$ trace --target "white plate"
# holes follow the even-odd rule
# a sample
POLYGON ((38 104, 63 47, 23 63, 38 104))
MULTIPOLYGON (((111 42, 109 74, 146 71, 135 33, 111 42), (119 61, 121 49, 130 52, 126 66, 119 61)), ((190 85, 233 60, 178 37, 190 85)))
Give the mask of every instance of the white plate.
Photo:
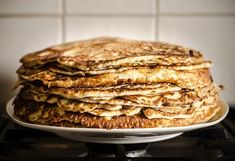
POLYGON ((12 103, 14 98, 10 99, 6 106, 6 111, 10 118, 14 120, 18 124, 30 128, 42 130, 54 133, 62 137, 80 141, 98 143, 126 144, 151 142, 160 141, 168 139, 173 138, 180 135, 184 132, 190 131, 211 126, 216 124, 222 121, 226 116, 228 114, 229 108, 228 104, 224 101, 221 101, 221 105, 223 109, 220 114, 213 119, 209 122, 205 123, 192 125, 188 126, 176 127, 152 128, 145 128, 123 129, 111 129, 89 128, 80 128, 60 127, 34 124, 23 122, 13 115, 14 113, 14 109, 12 103))

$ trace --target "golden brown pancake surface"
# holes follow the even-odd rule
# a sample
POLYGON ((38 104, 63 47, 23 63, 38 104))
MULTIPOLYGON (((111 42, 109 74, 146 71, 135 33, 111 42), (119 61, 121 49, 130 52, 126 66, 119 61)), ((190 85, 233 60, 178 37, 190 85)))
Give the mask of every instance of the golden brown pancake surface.
POLYGON ((209 121, 221 109, 218 92, 218 89, 214 83, 209 69, 212 65, 211 61, 204 60, 202 53, 198 51, 177 45, 159 42, 129 40, 120 38, 106 37, 102 37, 88 40, 72 42, 53 46, 46 49, 25 55, 20 60, 22 64, 17 71, 19 79, 18 85, 23 86, 14 102, 14 114, 24 121, 36 124, 43 124, 53 126, 62 126, 94 128, 150 128, 164 127, 185 126, 209 121))
POLYGON ((122 66, 158 65, 173 65, 184 64, 188 65, 203 62, 202 56, 200 52, 177 45, 170 44, 158 42, 153 42, 130 40, 120 38, 104 37, 97 38, 83 41, 72 42, 54 46, 48 48, 40 51, 25 55, 20 61, 27 66, 32 66, 41 65, 50 62, 57 62, 65 66, 77 68, 82 70, 99 69, 105 69, 116 68, 122 66))

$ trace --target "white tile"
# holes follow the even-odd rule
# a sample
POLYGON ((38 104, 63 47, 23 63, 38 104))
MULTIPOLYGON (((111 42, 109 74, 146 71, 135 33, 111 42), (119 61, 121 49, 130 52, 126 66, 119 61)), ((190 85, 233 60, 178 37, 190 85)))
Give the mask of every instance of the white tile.
POLYGON ((1 49, 0 55, 1 59, 0 60, 0 73, 1 91, 0 93, 1 101, 6 100, 13 93, 10 89, 13 87, 17 77, 15 72, 19 65, 19 60, 24 54, 38 50, 42 49, 53 44, 61 43, 60 26, 60 20, 56 18, 0 18, 0 51, 1 49))
POLYGON ((226 88, 222 93, 222 96, 231 103, 235 104, 235 53, 234 55, 235 47, 235 17, 202 17, 198 16, 192 17, 187 17, 166 17, 160 18, 160 40, 163 41, 180 44, 186 46, 191 47, 198 50, 203 52, 206 58, 212 60, 214 65, 212 68, 212 73, 215 81, 219 84, 224 84, 226 88))
POLYGON ((89 14, 154 14, 155 12, 156 7, 155 0, 106 0, 66 0, 66 7, 67 13, 89 14))
POLYGON ((160 13, 235 13, 235 1, 233 0, 160 0, 160 13))
POLYGON ((0 14, 58 14, 62 12, 62 4, 61 0, 0 0, 0 14))
POLYGON ((25 54, 37 50, 39 50, 53 44, 61 42, 61 34, 60 19, 56 18, 0 18, 0 47, 1 51, 0 68, 1 72, 5 72, 9 74, 7 70, 15 71, 18 66, 18 62, 20 57, 25 54), (10 69, 7 65, 11 64, 10 69), (11 57, 11 59, 8 58, 11 57))
POLYGON ((66 20, 66 40, 69 41, 79 39, 84 39, 101 36, 116 36, 135 39, 139 39, 152 40, 155 38, 155 23, 154 18, 127 18, 121 17, 103 18, 105 17, 99 18, 93 18, 89 17, 77 18, 71 17, 66 20))

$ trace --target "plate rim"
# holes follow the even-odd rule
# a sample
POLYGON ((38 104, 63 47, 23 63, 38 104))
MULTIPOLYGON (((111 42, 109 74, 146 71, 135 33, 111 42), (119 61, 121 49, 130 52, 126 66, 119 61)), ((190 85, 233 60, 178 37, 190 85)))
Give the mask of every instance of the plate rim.
MULTIPOLYGON (((178 133, 175 133, 163 135, 153 135, 142 137, 143 136, 137 137, 117 137, 113 138, 101 137, 92 137, 81 135, 77 138, 76 139, 72 138, 74 140, 85 142, 97 143, 108 144, 129 144, 144 143, 157 142, 166 140, 174 138, 179 136, 183 134, 182 132, 178 133)), ((72 139, 70 138, 72 137, 67 137, 63 135, 59 134, 56 134, 62 137, 72 139)))
POLYGON ((14 111, 13 106, 12 104, 15 97, 14 95, 6 104, 6 112, 7 114, 13 121, 22 126, 35 129, 43 130, 53 132, 57 131, 58 132, 62 131, 65 132, 70 132, 89 133, 94 132, 98 133, 119 134, 126 134, 124 133, 132 134, 137 133, 141 134, 148 133, 160 134, 164 133, 176 133, 190 131, 215 125, 222 121, 227 115, 229 111, 229 107, 227 103, 224 99, 220 99, 221 105, 222 105, 224 109, 223 113, 221 117, 213 121, 209 122, 191 125, 186 126, 170 127, 166 127, 146 128, 134 128, 114 129, 94 128, 83 128, 77 127, 79 128, 71 127, 64 127, 52 126, 36 124, 28 123, 20 120, 15 117, 13 113, 14 111))

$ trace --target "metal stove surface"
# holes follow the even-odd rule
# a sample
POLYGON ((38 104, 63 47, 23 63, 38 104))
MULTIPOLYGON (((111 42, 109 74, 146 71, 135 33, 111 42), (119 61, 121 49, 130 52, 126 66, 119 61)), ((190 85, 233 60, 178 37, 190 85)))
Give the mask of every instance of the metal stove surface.
POLYGON ((172 161, 188 160, 186 161, 229 160, 235 160, 235 142, 234 138, 235 134, 235 111, 230 110, 230 112, 226 119, 222 123, 215 126, 198 130, 185 133, 178 137, 169 140, 147 144, 112 145, 108 144, 97 144, 77 142, 75 141, 62 138, 51 133, 25 128, 17 125, 10 120, 6 119, 0 119, 0 160, 9 161, 36 161, 40 160, 47 161, 91 161, 95 160, 96 161, 140 161, 144 160, 149 161, 155 160, 172 161))

